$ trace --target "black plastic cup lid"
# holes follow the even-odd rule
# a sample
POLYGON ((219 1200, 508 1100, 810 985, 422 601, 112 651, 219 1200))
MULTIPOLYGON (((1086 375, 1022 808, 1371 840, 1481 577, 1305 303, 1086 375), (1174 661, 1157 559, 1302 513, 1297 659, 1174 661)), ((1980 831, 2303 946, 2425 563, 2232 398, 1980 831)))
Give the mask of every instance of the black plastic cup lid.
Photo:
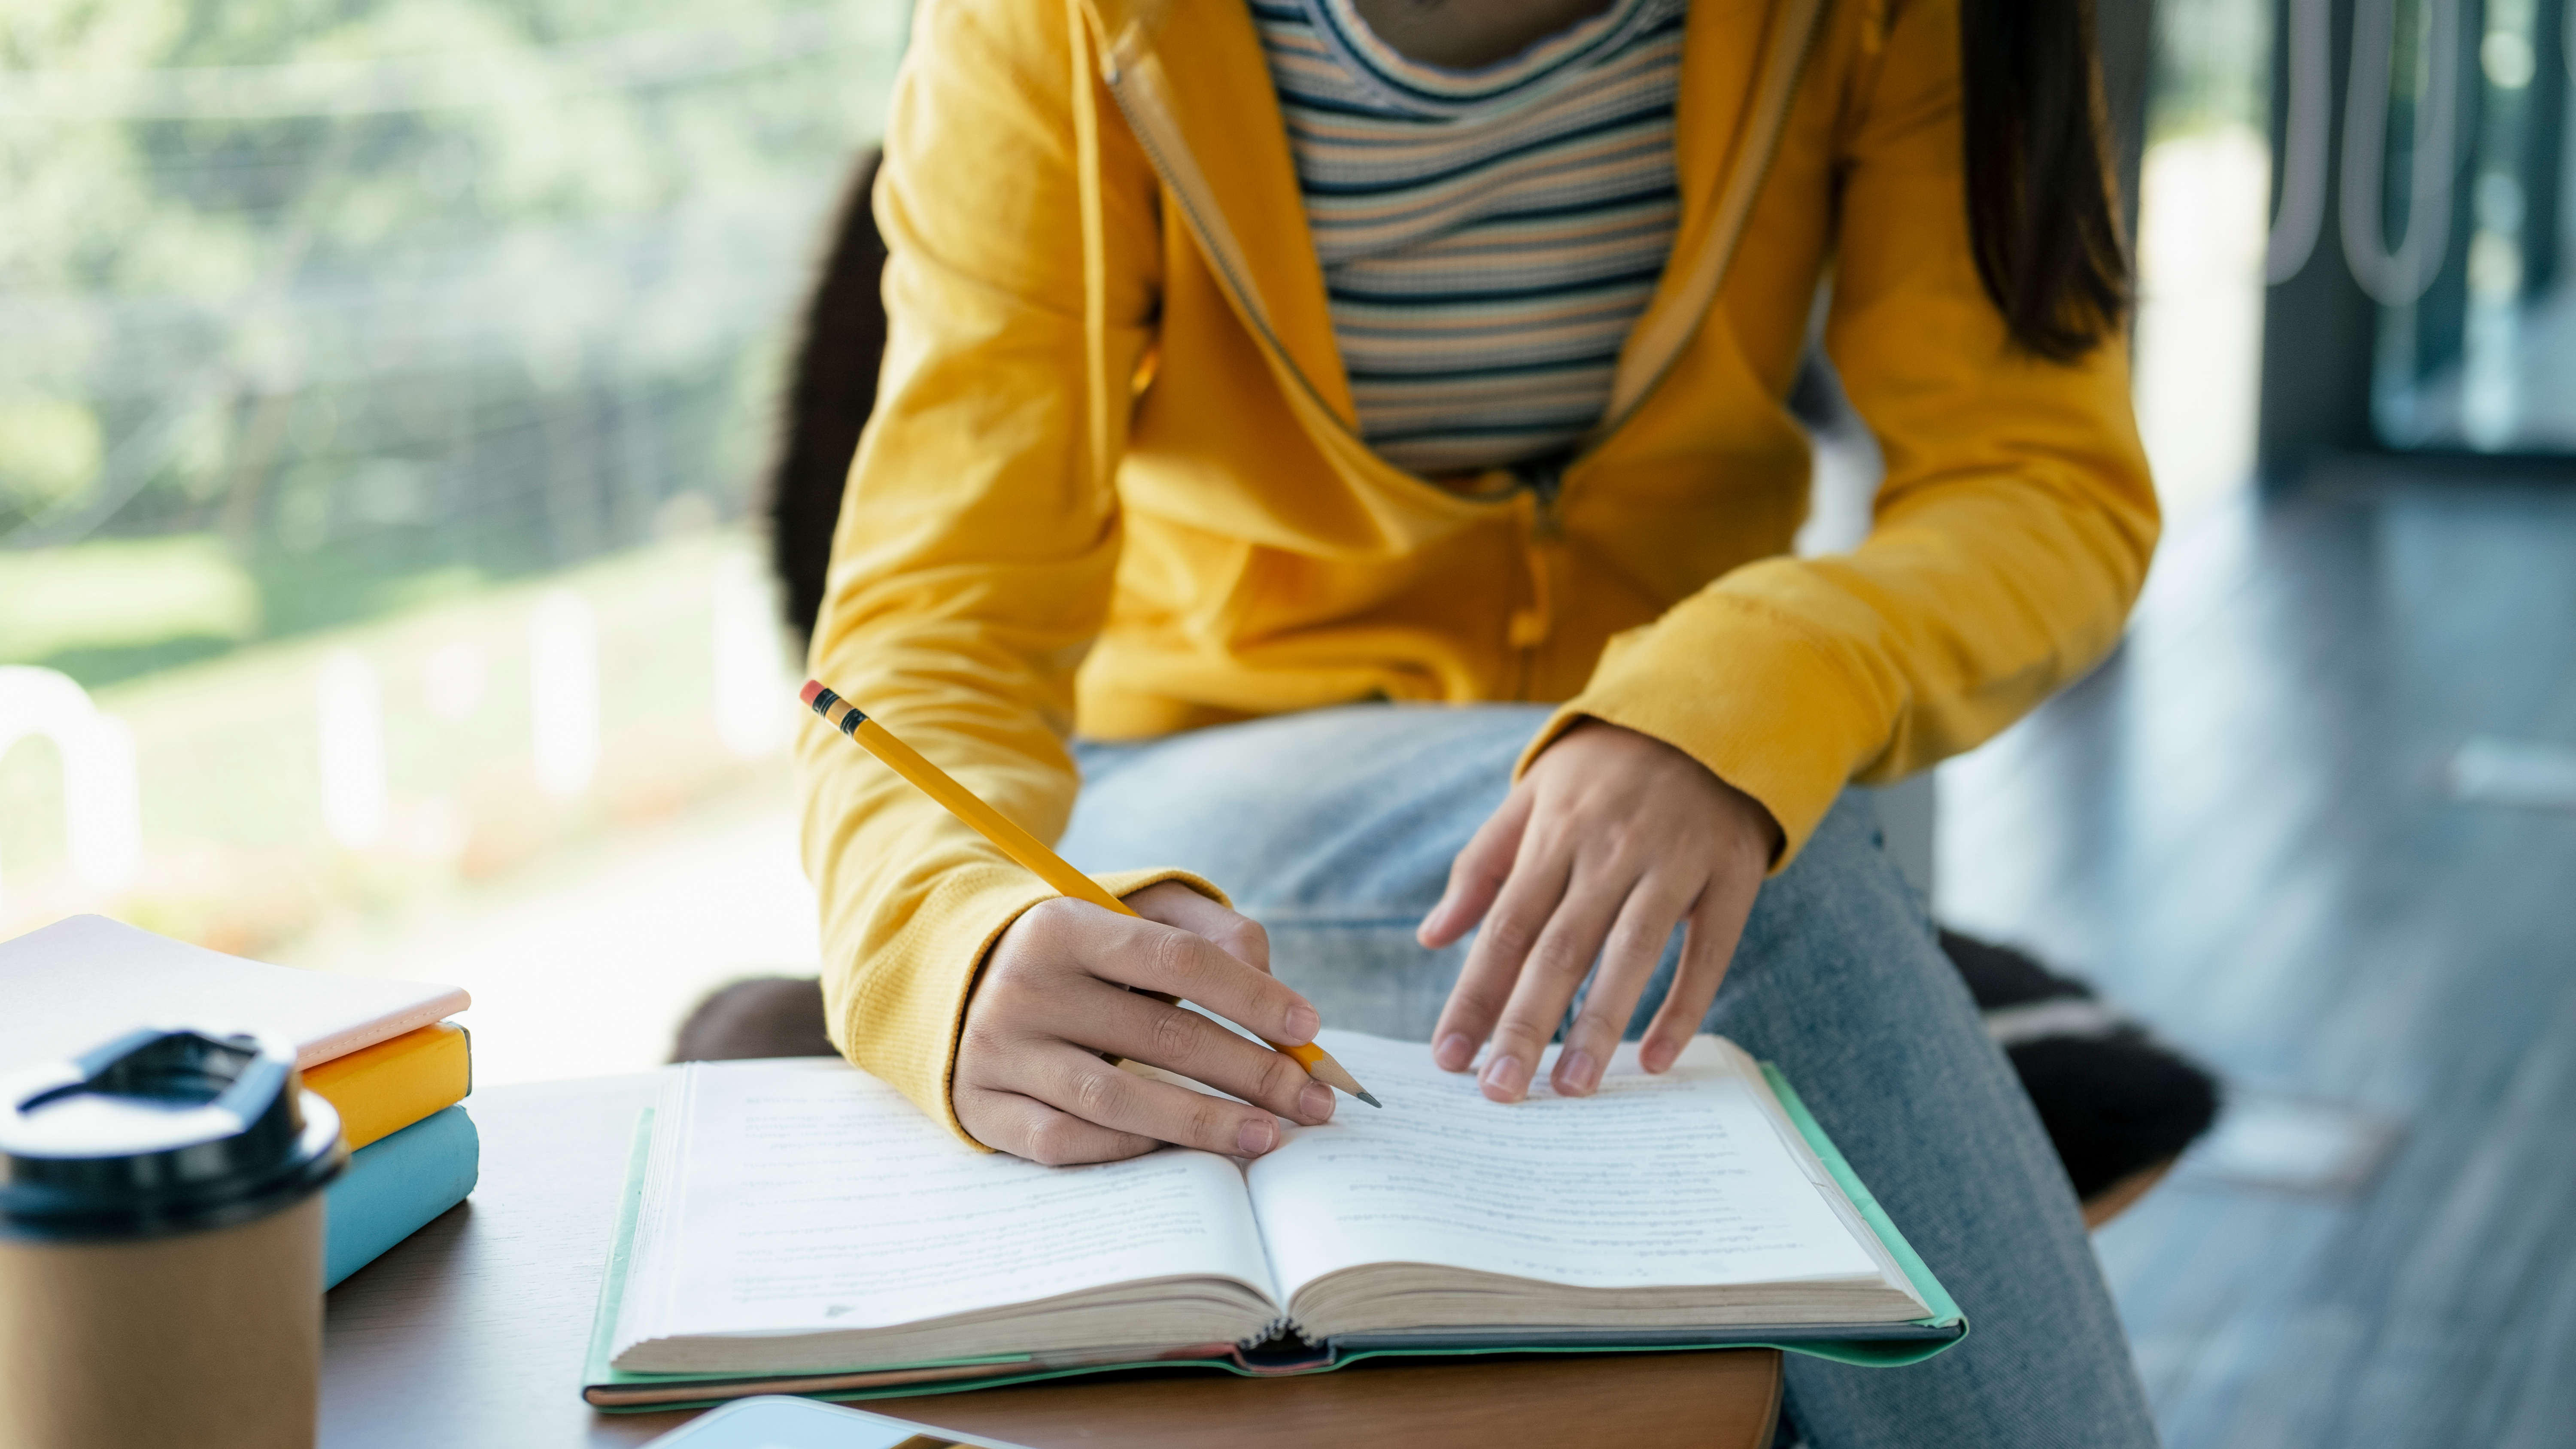
POLYGON ((346 1161, 336 1111, 318 1095, 302 1090, 293 1046, 273 1037, 148 1027, 0 1084, 0 1237, 46 1240, 132 1239, 203 1230, 248 1221, 297 1203, 336 1176, 346 1161))

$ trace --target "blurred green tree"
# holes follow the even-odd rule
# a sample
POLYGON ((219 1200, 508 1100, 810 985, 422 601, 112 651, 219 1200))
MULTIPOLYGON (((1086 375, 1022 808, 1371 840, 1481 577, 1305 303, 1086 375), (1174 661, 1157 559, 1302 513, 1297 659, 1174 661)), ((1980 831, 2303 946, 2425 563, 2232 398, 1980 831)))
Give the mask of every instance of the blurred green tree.
MULTIPOLYGON (((52 572, 119 538, 208 535, 255 584, 269 636, 347 623, 436 593, 563 566, 670 531, 740 516, 761 451, 779 335, 855 149, 878 131, 906 25, 905 0, 16 0, 0 33, 0 448, 0 570, 41 556, 52 572)), ((117 647, 76 649, 78 675, 93 685, 167 660, 125 620, 117 647)), ((174 617, 172 637, 206 632, 174 617)))

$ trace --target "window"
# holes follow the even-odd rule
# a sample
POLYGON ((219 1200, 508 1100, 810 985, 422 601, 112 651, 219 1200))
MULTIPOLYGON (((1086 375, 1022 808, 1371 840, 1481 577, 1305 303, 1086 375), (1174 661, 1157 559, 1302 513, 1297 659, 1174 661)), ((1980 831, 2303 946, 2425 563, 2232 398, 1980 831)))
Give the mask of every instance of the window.
POLYGON ((331 934, 492 884, 536 879, 655 820, 744 798, 783 801, 793 682, 749 523, 788 328, 856 153, 878 131, 906 23, 903 0, 225 0, 26 0, 0 33, 0 591, 0 936, 89 908, 234 951, 312 958, 331 934))

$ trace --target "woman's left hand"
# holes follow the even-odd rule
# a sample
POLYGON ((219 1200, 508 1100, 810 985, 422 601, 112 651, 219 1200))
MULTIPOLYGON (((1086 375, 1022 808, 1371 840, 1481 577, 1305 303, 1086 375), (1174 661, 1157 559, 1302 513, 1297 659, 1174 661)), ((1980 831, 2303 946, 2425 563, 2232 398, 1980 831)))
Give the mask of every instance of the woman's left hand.
POLYGON ((1607 722, 1587 719, 1550 744, 1454 861, 1448 888, 1416 932, 1425 947, 1444 947, 1484 922, 1433 1035, 1435 1061, 1445 1070, 1464 1071, 1490 1034, 1493 1046, 1480 1079, 1485 1097, 1516 1102, 1597 956, 1599 974, 1568 1031, 1551 1079, 1556 1092, 1578 1096, 1592 1093, 1678 922, 1688 924, 1677 977, 1640 1046, 1646 1070, 1665 1071, 1698 1029, 1722 980, 1782 832, 1765 807, 1671 745, 1607 722))

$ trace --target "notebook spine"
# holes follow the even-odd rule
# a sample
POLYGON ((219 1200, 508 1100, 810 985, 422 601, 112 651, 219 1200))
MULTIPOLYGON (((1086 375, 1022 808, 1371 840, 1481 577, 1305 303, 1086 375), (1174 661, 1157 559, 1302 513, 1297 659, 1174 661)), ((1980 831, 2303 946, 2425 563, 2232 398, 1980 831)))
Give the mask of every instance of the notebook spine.
POLYGON ((436 1022, 305 1070, 305 1086, 330 1101, 341 1116, 345 1141, 352 1150, 360 1150, 425 1119, 469 1095, 471 1083, 471 1041, 464 1028, 453 1022, 436 1022))
POLYGON ((1291 1320, 1284 1316, 1278 1320, 1271 1335, 1256 1342, 1238 1343, 1232 1355, 1235 1362, 1245 1373, 1257 1376, 1286 1376, 1317 1371, 1332 1366, 1337 1356, 1332 1346, 1306 1337, 1301 1331, 1296 1331, 1291 1320))
POLYGON ((464 1107, 453 1105, 352 1154, 348 1171, 325 1190, 325 1288, 333 1287, 469 1196, 479 1175, 479 1135, 464 1107))

